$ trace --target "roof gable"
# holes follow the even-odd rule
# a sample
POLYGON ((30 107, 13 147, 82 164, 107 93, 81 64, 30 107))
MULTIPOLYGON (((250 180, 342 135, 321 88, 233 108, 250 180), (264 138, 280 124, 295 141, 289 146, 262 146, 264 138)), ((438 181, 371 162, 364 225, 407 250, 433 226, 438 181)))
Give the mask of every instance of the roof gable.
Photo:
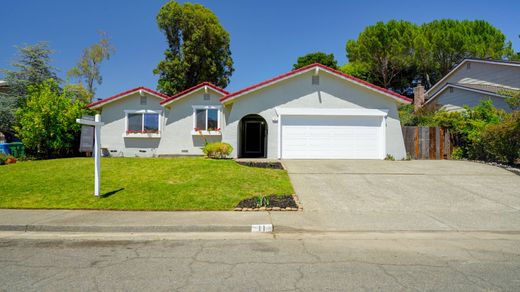
POLYGON ((472 58, 466 58, 458 64, 449 72, 428 90, 425 94, 428 96, 439 93, 440 91, 444 89, 445 85, 441 86, 445 82, 457 71, 465 64, 470 63, 478 63, 498 65, 503 66, 507 66, 520 67, 520 62, 513 61, 495 60, 482 59, 472 58))
POLYGON ((167 98, 159 103, 163 106, 166 106, 170 104, 175 101, 179 100, 186 96, 199 90, 205 89, 209 89, 213 91, 222 96, 229 94, 230 93, 223 89, 208 82, 203 82, 176 94, 173 96, 167 98))
POLYGON ((451 88, 456 88, 462 90, 474 92, 491 96, 506 98, 507 98, 507 96, 499 94, 498 92, 494 92, 489 90, 484 90, 484 89, 467 86, 466 86, 459 84, 446 83, 446 84, 431 97, 425 102, 425 104, 429 104, 432 100, 434 100, 443 93, 446 89, 451 88))
POLYGON ((143 86, 142 86, 128 90, 107 98, 93 102, 86 106, 92 109, 96 109, 104 106, 109 103, 125 98, 136 92, 143 91, 148 93, 151 95, 161 99, 165 99, 169 98, 169 96, 143 86))
POLYGON ((226 103, 244 95, 248 94, 290 78, 306 73, 313 70, 317 70, 319 72, 323 71, 341 78, 342 79, 352 83, 376 92, 402 103, 410 103, 411 99, 396 93, 390 90, 382 88, 373 84, 328 67, 321 64, 315 63, 289 72, 256 84, 238 91, 223 96, 220 100, 222 103, 226 103))

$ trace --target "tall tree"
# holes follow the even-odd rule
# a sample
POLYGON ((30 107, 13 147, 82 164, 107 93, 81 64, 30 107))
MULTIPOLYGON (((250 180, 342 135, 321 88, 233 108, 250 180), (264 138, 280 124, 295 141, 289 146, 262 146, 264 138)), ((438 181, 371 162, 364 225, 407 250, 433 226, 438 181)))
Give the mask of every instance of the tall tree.
POLYGON ((425 85, 429 88, 450 71, 454 66, 465 58, 515 59, 511 44, 502 32, 487 22, 482 20, 468 21, 462 21, 447 19, 442 19, 423 24, 419 27, 408 22, 392 20, 386 23, 379 22, 372 26, 366 27, 356 40, 349 40, 346 46, 347 56, 350 63, 355 62, 358 66, 345 69, 362 68, 368 68, 368 80, 381 86, 403 92, 416 79, 424 80, 425 85))
POLYGON ((165 52, 165 59, 160 62, 154 70, 154 74, 159 74, 158 90, 166 94, 171 95, 204 81, 209 81, 220 87, 226 87, 233 70, 233 61, 231 57, 229 34, 222 26, 213 12, 201 5, 188 3, 180 4, 174 1, 170 1, 162 6, 157 16, 157 22, 160 29, 166 36, 168 43, 168 48, 165 52))
POLYGON ((18 53, 17 58, 10 64, 17 70, 1 69, 0 72, 4 74, 4 78, 7 83, 7 90, 0 92, 0 131, 10 136, 14 134, 13 127, 16 121, 15 112, 24 102, 28 87, 39 84, 49 79, 59 80, 56 74, 56 69, 50 65, 51 60, 50 56, 54 51, 49 48, 48 44, 43 42, 32 45, 28 45, 21 47, 17 47, 18 53))
POLYGON ((315 53, 310 53, 303 56, 298 57, 297 62, 297 63, 293 65, 293 70, 298 69, 311 64, 318 63, 322 64, 331 68, 336 69, 338 68, 337 62, 335 59, 333 54, 328 54, 321 52, 313 52, 315 53))
POLYGON ((369 82, 373 82, 371 79, 369 70, 366 65, 366 64, 359 62, 350 62, 346 64, 339 68, 340 71, 347 74, 361 79, 369 82))
POLYGON ((346 45, 347 57, 350 62, 356 62, 363 63, 368 70, 371 80, 378 85, 388 88, 393 88, 402 86, 403 80, 407 79, 402 73, 407 71, 412 62, 412 43, 418 26, 406 21, 402 21, 392 20, 388 22, 378 22, 374 25, 366 27, 363 32, 359 35, 357 40, 349 40, 346 45))
POLYGON ((442 19, 423 24, 418 31, 414 44, 415 62, 419 76, 426 81, 427 87, 433 84, 449 72, 454 66, 465 58, 476 58, 509 59, 513 56, 513 52, 511 42, 506 41, 506 37, 501 31, 485 21, 480 20, 472 21, 461 21, 449 19, 442 19))
POLYGON ((86 111, 85 105, 81 100, 73 101, 69 98, 67 91, 60 89, 55 79, 50 79, 42 83, 29 86, 25 105, 17 110, 16 114, 18 122, 15 128, 17 135, 33 154, 38 157, 45 158, 56 157, 66 155, 71 153, 74 140, 81 126, 75 122, 76 118, 80 118, 86 111))
POLYGON ((98 85, 102 84, 102 76, 100 70, 100 65, 104 60, 108 60, 115 50, 106 34, 102 32, 100 34, 100 39, 98 42, 83 50, 83 54, 77 65, 68 72, 68 77, 74 77, 85 83, 86 88, 90 93, 92 98, 94 97, 96 88, 95 87, 95 83, 98 85))

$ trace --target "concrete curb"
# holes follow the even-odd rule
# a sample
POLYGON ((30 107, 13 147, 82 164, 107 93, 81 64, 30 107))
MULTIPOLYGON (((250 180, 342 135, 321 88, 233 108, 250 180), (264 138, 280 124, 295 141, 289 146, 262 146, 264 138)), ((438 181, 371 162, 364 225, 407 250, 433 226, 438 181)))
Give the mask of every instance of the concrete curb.
POLYGON ((145 233, 153 232, 156 233, 193 232, 251 232, 251 225, 231 226, 192 225, 176 226, 86 226, 64 225, 0 225, 0 231, 11 231, 34 232, 100 232, 98 233, 107 232, 145 233))

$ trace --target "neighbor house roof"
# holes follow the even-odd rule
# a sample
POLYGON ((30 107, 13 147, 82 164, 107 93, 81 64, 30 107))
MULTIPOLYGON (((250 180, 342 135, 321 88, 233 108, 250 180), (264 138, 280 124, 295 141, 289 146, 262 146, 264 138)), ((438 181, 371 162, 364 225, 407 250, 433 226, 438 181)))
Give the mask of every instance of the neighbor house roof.
POLYGON ((440 80, 435 84, 426 92, 426 96, 431 99, 430 95, 434 93, 436 94, 440 92, 446 86, 442 86, 441 89, 437 89, 441 83, 442 84, 445 81, 456 71, 462 66, 468 62, 481 63, 508 66, 520 67, 520 62, 516 61, 500 60, 485 59, 471 58, 466 58, 458 64, 440 80))
POLYGON ((507 90, 507 88, 496 86, 483 85, 475 84, 461 84, 447 83, 424 103, 427 104, 438 97, 444 91, 449 88, 455 88, 459 89, 478 93, 487 95, 492 96, 507 98, 507 96, 499 93, 502 90, 507 90))
POLYGON ((93 102, 88 105, 89 108, 94 109, 101 107, 107 104, 126 97, 133 93, 140 91, 144 91, 148 93, 161 99, 165 99, 169 98, 169 96, 143 86, 142 86, 128 90, 107 98, 93 102))
POLYGON ((176 94, 173 96, 169 97, 161 102, 160 104, 164 106, 165 106, 184 97, 189 94, 200 89, 210 89, 214 91, 223 96, 229 94, 227 91, 219 87, 208 82, 203 82, 176 94))
POLYGON ((323 65, 318 63, 315 63, 289 72, 267 80, 235 92, 223 96, 220 100, 224 103, 244 95, 277 83, 295 76, 314 70, 321 70, 329 73, 348 81, 371 90, 382 94, 392 98, 397 101, 404 103, 410 103, 411 99, 408 98, 392 91, 375 85, 360 79, 323 65))

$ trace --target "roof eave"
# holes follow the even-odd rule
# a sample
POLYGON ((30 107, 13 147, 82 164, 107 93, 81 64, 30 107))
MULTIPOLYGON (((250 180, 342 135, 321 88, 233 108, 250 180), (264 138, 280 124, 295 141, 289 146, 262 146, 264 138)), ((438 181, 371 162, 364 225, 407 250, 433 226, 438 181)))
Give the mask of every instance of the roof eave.
POLYGON ((87 105, 88 108, 93 109, 97 109, 102 107, 110 103, 124 98, 130 95, 140 91, 146 92, 151 95, 161 99, 166 99, 168 96, 161 93, 145 87, 144 86, 140 86, 140 87, 135 88, 112 96, 104 99, 93 102, 87 105))
POLYGON ((221 96, 224 96, 230 93, 229 92, 208 82, 203 82, 177 94, 162 101, 160 104, 164 107, 168 106, 173 103, 180 100, 185 97, 198 91, 206 88, 209 90, 211 90, 221 96))
POLYGON ((396 93, 388 93, 389 90, 385 89, 339 71, 320 64, 312 64, 305 67, 300 68, 256 84, 225 96, 219 100, 224 104, 228 104, 240 97, 257 91, 274 84, 302 74, 304 74, 317 68, 348 81, 380 94, 384 95, 404 104, 410 104, 412 100, 396 93))
POLYGON ((497 97, 505 98, 509 97, 507 96, 492 92, 479 89, 470 88, 450 83, 446 83, 442 88, 435 92, 435 94, 427 100, 424 104, 425 105, 429 103, 433 100, 437 98, 440 94, 450 87, 468 91, 476 92, 481 94, 485 94, 497 97))

